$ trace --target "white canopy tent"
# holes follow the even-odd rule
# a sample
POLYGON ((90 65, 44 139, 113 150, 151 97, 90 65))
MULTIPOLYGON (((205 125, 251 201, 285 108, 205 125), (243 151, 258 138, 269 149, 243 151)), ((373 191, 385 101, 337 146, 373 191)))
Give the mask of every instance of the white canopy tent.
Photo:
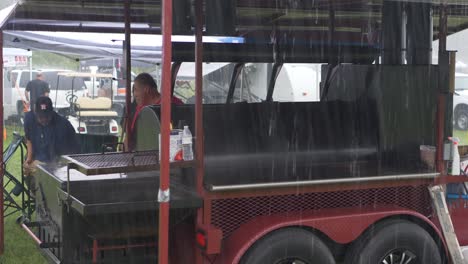
POLYGON ((3 48, 3 55, 6 56, 28 56, 28 57, 32 56, 32 52, 29 50, 22 49, 16 48, 3 48))
MULTIPOLYGON (((90 60, 100 58, 122 58, 124 35, 123 33, 94 33, 74 32, 28 31, 3 30, 3 43, 4 47, 18 48, 28 50, 37 50, 46 51, 62 55, 73 59, 86 60, 90 60)), ((155 64, 160 62, 161 56, 162 36, 155 34, 132 34, 130 39, 131 45, 131 54, 132 60, 155 64)), ((209 43, 234 43, 243 42, 243 38, 231 37, 214 37, 204 36, 202 42, 209 43)), ((15 11, 17 5, 16 3, 0 10, 0 28, 4 24, 15 11)), ((195 36, 172 36, 172 42, 195 42, 195 36)), ((49 24, 56 26, 61 23, 50 19, 49 24)), ((16 21, 17 23, 21 23, 21 21, 16 21)))
MULTIPOLYGON (((463 72, 468 73, 468 47, 466 44, 468 41, 468 29, 458 32, 447 37, 447 50, 456 51, 456 70, 459 72, 463 72)), ((433 42, 433 60, 434 64, 437 60, 437 52, 434 52, 438 50, 439 46, 439 41, 437 40, 433 42)))
MULTIPOLYGON (((19 48, 29 50, 37 50, 46 51, 62 55, 69 58, 84 61, 106 58, 122 58, 124 35, 115 33, 96 33, 64 32, 42 32, 20 31, 4 31, 3 37, 4 47, 8 47, 19 48)), ((162 35, 131 34, 131 51, 132 61, 136 63, 140 62, 154 65, 160 62, 161 58, 162 35)), ((215 37, 204 37, 204 43, 239 42, 244 40, 237 38, 215 37)), ((173 42, 194 42, 194 36, 173 36, 173 42)))

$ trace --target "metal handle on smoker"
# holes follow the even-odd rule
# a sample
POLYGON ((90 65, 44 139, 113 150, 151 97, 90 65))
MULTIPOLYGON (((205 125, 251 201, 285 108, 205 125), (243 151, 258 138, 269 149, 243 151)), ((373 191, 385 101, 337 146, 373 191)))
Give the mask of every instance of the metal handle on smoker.
POLYGON ((70 163, 67 164, 67 200, 67 210, 69 210, 71 202, 70 193, 70 170, 73 169, 77 170, 78 169, 78 165, 70 162, 70 163))
MULTIPOLYGON (((56 242, 44 242, 35 235, 33 231, 29 228, 27 224, 23 223, 20 223, 21 226, 27 233, 35 242, 39 247, 40 248, 44 249, 45 248, 52 248, 57 247, 60 245, 56 242)), ((51 258, 54 263, 60 263, 60 260, 53 254, 48 253, 48 251, 42 251, 46 253, 47 257, 51 258)))

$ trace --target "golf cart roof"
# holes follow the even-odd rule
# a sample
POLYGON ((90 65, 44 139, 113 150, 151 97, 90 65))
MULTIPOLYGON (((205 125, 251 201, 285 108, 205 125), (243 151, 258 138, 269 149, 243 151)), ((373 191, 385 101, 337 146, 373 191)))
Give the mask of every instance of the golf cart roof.
POLYGON ((113 75, 111 74, 99 73, 81 72, 59 72, 58 74, 59 76, 72 77, 82 77, 99 78, 113 78, 113 75))

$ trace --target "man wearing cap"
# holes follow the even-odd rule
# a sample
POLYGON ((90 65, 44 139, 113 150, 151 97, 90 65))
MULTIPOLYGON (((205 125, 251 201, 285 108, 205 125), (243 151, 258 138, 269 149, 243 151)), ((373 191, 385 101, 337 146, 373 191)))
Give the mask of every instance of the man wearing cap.
POLYGON ((27 155, 26 164, 30 164, 37 160, 41 162, 52 162, 57 160, 62 155, 75 153, 79 153, 79 144, 76 137, 75 130, 68 120, 56 113, 53 109, 52 102, 49 97, 39 97, 36 102, 36 108, 35 112, 30 112, 26 113, 24 121, 24 128, 27 147, 27 155))
POLYGON ((36 79, 29 82, 28 83, 25 90, 25 95, 26 99, 30 102, 30 107, 31 111, 35 111, 34 110, 35 103, 37 99, 38 98, 42 96, 48 96, 50 92, 49 84, 48 83, 44 81, 44 77, 42 73, 40 72, 36 74, 36 79))

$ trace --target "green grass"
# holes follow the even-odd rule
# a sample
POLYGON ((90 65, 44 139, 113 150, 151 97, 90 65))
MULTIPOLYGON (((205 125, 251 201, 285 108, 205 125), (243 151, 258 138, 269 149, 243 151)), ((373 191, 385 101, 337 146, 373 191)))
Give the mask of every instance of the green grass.
POLYGON ((453 133, 454 137, 458 137, 460 140, 460 145, 463 146, 468 145, 468 131, 464 131, 456 130, 454 128, 453 133))
MULTIPOLYGON (((0 258, 0 264, 46 264, 47 262, 40 252, 37 246, 21 227, 16 223, 16 219, 19 215, 19 213, 9 216, 5 220, 5 249, 4 253, 0 258)), ((20 159, 20 152, 17 151, 7 165, 7 170, 14 175, 20 175, 21 170, 20 159)), ((4 143, 4 149, 8 146, 12 138, 13 131, 23 132, 21 126, 7 126, 7 132, 8 134, 7 139, 4 143)))

